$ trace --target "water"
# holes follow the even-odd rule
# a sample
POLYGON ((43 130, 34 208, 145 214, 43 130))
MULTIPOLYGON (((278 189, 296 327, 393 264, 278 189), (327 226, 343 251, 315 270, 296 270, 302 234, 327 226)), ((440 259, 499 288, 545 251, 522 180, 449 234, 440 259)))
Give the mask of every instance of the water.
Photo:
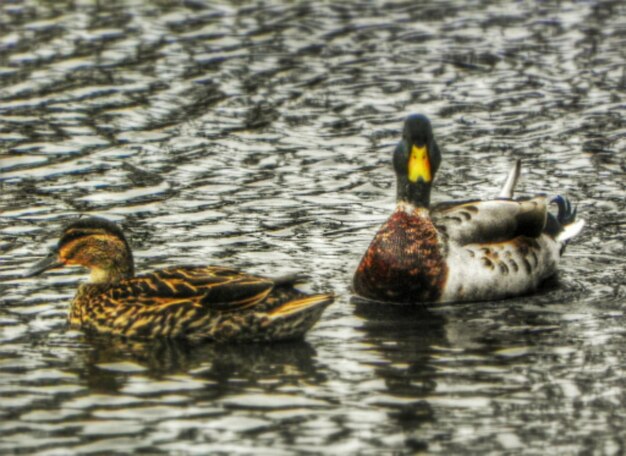
POLYGON ((0 3, 0 296, 0 454, 253 454, 414 452, 492 454, 623 454, 626 449, 626 354, 624 211, 626 129, 624 123, 626 24, 624 3, 616 1, 502 4, 485 0, 466 5, 453 2, 368 2, 334 5, 260 2, 253 4, 164 1, 75 2, 14 0, 0 3), (444 156, 433 199, 493 196, 514 159, 523 158, 522 192, 567 193, 588 223, 584 232, 567 250, 559 278, 533 296, 504 301, 382 312, 350 296, 352 272, 378 226, 393 209, 394 185, 390 157, 404 116, 414 111, 430 115, 444 156), (27 280, 18 275, 44 254, 63 224, 78 213, 104 216, 121 223, 131 239, 139 271, 180 263, 219 263, 273 276, 301 270, 310 274, 309 291, 335 290, 339 297, 303 342, 264 346, 187 346, 179 343, 110 341, 67 329, 65 315, 82 272, 68 269, 27 280))

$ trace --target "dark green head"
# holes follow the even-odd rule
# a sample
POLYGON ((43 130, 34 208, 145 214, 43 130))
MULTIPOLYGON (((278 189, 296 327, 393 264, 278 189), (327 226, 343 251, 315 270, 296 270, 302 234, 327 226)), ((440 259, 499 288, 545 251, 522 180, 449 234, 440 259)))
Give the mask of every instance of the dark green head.
POLYGON ((405 120, 402 138, 395 150, 393 158, 394 167, 397 177, 397 200, 407 202, 417 207, 428 207, 430 202, 430 191, 432 182, 441 162, 441 154, 433 135, 431 123, 426 116, 419 114, 412 114, 405 120))
POLYGON ((128 243, 121 229, 113 223, 105 219, 97 217, 81 218, 71 223, 63 229, 59 242, 47 257, 36 264, 24 275, 28 277, 40 274, 44 271, 69 265, 80 265, 91 270, 91 282, 113 282, 134 276, 134 265, 132 253, 128 243))

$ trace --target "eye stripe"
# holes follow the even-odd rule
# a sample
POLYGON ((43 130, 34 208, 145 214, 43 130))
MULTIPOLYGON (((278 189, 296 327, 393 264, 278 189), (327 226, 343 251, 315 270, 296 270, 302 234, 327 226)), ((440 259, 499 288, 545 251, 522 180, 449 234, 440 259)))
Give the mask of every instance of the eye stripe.
POLYGON ((125 246, 124 241, 107 233, 102 234, 90 234, 71 239, 64 243, 59 249, 59 255, 66 261, 71 260, 80 255, 84 255, 95 251, 92 249, 97 248, 99 244, 111 245, 112 243, 119 243, 125 246))
POLYGON ((76 239, 71 239, 73 240, 69 240, 62 245, 62 247, 60 243, 59 250, 59 256, 65 261, 71 260, 81 249, 76 247, 76 239))

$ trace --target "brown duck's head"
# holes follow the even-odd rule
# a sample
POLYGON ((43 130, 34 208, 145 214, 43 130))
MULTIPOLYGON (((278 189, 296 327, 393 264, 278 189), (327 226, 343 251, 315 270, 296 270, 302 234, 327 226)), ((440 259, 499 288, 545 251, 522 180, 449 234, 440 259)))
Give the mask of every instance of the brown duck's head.
POLYGON ((409 203, 417 207, 428 207, 430 202, 430 193, 432 182, 441 162, 441 153, 434 138, 430 121, 426 116, 419 114, 413 114, 406 118, 404 125, 402 139, 395 149, 393 159, 394 167, 397 177, 397 200, 409 203))
POLYGON ((134 265, 132 253, 128 243, 121 229, 113 223, 105 219, 97 217, 90 217, 77 220, 64 228, 57 246, 51 250, 48 256, 37 263, 26 272, 25 277, 31 277, 43 273, 44 271, 70 265, 78 265, 88 268, 91 272, 90 281, 95 283, 114 282, 134 276, 134 265))

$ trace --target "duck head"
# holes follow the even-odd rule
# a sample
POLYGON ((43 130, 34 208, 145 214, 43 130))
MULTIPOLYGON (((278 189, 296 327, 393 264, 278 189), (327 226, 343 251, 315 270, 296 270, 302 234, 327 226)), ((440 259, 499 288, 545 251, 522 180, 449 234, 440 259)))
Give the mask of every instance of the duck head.
POLYGON ((120 228, 113 223, 105 219, 97 217, 90 217, 77 220, 64 228, 57 246, 51 250, 48 256, 31 267, 23 276, 30 277, 41 274, 45 271, 69 265, 79 265, 87 268, 91 271, 90 282, 97 283, 115 282, 134 276, 134 265, 132 253, 125 237, 120 228))
POLYGON ((393 158, 394 167, 397 177, 397 201, 408 203, 416 207, 428 208, 430 201, 430 192, 433 179, 441 161, 441 153, 434 138, 430 121, 426 116, 419 114, 413 114, 406 119, 404 125, 402 139, 396 147, 393 158))

